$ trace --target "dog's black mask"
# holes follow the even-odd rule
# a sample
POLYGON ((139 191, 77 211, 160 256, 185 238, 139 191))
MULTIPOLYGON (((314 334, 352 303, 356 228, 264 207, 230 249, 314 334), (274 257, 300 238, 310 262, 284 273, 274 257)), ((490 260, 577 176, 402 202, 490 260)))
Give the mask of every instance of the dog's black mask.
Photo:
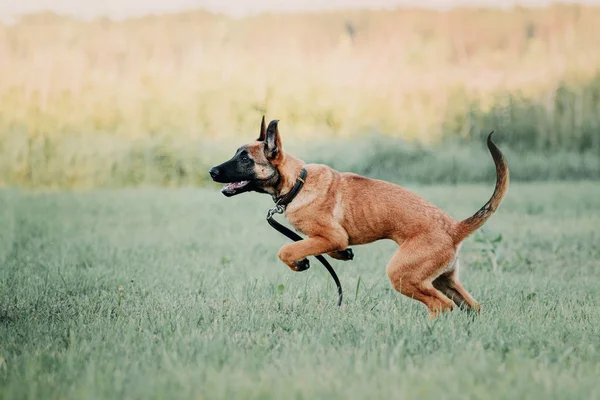
POLYGON ((255 189, 255 182, 257 178, 255 171, 255 163, 248 151, 245 147, 240 147, 231 159, 210 169, 209 173, 214 181, 220 183, 227 183, 221 191, 225 196, 229 197, 255 189))
POLYGON ((282 160, 281 144, 278 128, 278 120, 273 120, 266 128, 263 115, 259 138, 255 141, 239 148, 231 159, 210 169, 209 174, 215 182, 226 183, 221 192, 228 197, 249 191, 255 191, 268 194, 278 182, 279 174, 276 164, 282 160))

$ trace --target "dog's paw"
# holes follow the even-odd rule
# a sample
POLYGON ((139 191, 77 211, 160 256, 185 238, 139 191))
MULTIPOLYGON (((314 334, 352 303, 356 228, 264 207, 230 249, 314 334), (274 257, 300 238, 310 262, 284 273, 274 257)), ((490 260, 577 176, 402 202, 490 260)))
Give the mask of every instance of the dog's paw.
POLYGON ((354 256, 353 251, 351 248, 346 248, 348 249, 337 251, 335 251, 327 254, 334 259, 345 261, 353 260, 354 256))
POLYGON ((306 270, 310 268, 310 264, 308 259, 304 258, 304 259, 294 262, 294 267, 291 269, 297 272, 305 271, 306 270))

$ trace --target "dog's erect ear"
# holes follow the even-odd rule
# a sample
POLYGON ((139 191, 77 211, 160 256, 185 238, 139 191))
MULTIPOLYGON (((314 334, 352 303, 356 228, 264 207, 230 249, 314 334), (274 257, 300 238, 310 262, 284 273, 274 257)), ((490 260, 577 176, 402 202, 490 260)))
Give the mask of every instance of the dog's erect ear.
POLYGON ((270 122, 268 127, 266 131, 265 149, 267 158, 271 159, 275 159, 280 154, 282 149, 280 136, 278 129, 278 124, 279 120, 274 120, 270 122))
POLYGON ((257 140, 260 141, 265 141, 266 137, 266 131, 265 116, 263 115, 261 123, 261 125, 259 137, 257 140))

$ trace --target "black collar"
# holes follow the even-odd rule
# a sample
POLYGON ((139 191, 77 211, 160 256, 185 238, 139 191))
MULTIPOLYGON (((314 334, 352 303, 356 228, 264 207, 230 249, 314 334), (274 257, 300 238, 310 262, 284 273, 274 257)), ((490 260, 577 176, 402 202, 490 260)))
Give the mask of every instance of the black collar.
POLYGON ((300 175, 297 179, 295 184, 291 190, 286 194, 276 199, 276 204, 279 206, 286 207, 296 196, 300 191, 304 184, 307 174, 306 168, 302 168, 300 175))

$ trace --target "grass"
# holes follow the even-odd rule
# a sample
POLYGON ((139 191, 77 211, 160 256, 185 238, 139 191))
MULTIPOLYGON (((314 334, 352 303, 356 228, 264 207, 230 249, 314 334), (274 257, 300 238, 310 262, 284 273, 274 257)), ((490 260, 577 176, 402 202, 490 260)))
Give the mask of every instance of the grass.
MULTIPOLYGON (((256 138, 249 134, 239 139, 212 141, 185 141, 153 139, 139 142, 127 142, 108 135, 71 136, 55 141, 46 138, 36 143, 26 138, 14 139, 11 152, 0 159, 0 186, 17 186, 58 189, 71 188, 113 188, 151 186, 185 187, 210 185, 209 168, 231 157, 234 149, 256 138)), ((399 138, 370 134, 349 140, 329 139, 307 141, 297 137, 285 129, 282 122, 281 132, 286 150, 309 162, 323 163, 338 169, 397 182, 408 182, 425 184, 444 183, 471 183, 489 181, 494 175, 494 167, 485 144, 487 132, 471 142, 448 140, 438 145, 426 146, 407 142, 399 138)), ((584 151, 562 150, 519 150, 510 146, 510 134, 500 130, 493 136, 510 162, 512 179, 516 181, 532 181, 596 179, 600 176, 600 147, 590 147, 584 151)))
MULTIPOLYGON (((385 266, 396 246, 385 241, 355 248, 355 262, 334 262, 347 294, 342 308, 335 307, 335 290, 323 269, 316 263, 305 273, 292 273, 276 258, 278 248, 287 241, 266 225, 264 215, 271 202, 267 196, 245 195, 228 200, 212 189, 134 189, 52 193, 17 190, 0 190, 0 399, 31 398, 224 398, 264 399, 271 398, 541 398, 600 398, 600 315, 599 260, 600 188, 595 182, 513 184, 501 209, 462 249, 463 283, 483 305, 483 313, 475 318, 458 311, 429 323, 425 307, 392 291, 385 275, 385 266)), ((493 183, 412 188, 459 219, 471 214, 489 198, 493 183)))

